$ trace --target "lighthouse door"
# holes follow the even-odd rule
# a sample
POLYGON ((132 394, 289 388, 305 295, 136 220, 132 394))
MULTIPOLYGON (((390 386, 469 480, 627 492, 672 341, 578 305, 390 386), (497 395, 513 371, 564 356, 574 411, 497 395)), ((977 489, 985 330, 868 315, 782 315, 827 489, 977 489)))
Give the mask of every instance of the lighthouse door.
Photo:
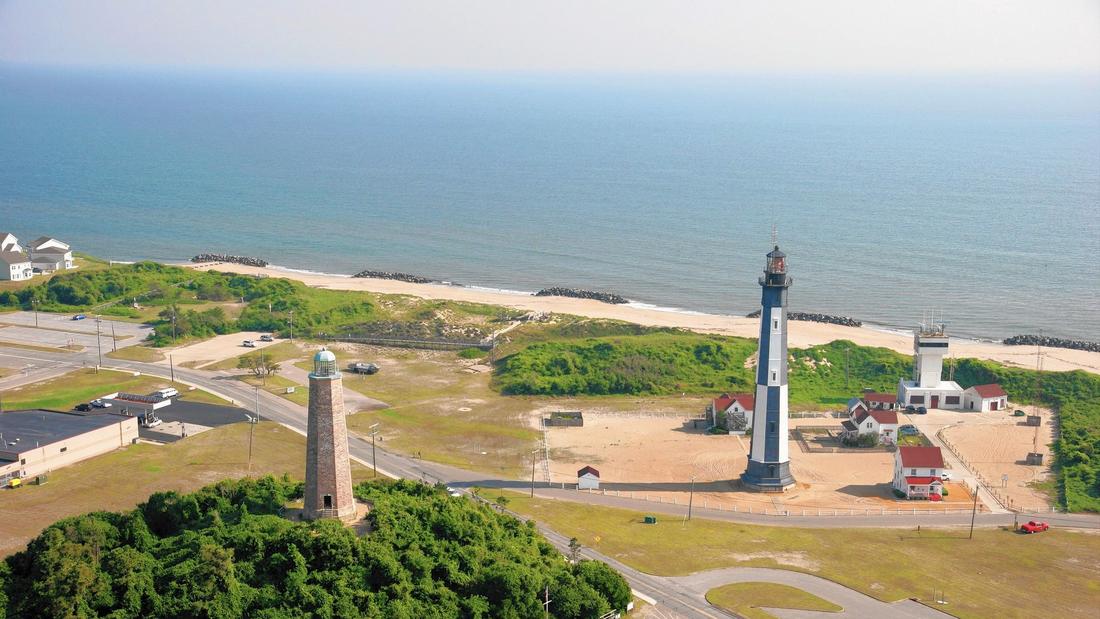
POLYGON ((932 395, 931 398, 931 408, 935 409, 939 407, 939 396, 937 395, 932 395))

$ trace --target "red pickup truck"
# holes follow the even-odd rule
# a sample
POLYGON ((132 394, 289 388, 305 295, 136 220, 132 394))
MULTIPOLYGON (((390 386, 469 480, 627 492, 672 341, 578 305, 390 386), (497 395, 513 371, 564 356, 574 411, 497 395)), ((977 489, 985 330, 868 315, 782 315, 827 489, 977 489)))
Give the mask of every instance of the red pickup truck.
POLYGON ((1029 534, 1046 531, 1049 529, 1048 523, 1039 521, 1029 521, 1020 527, 1021 532, 1029 534))

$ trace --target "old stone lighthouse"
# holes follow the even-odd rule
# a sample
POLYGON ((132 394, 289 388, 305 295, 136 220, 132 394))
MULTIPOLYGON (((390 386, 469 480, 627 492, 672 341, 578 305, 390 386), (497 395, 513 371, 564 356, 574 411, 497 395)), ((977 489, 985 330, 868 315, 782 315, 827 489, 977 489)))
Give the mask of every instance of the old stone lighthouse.
POLYGON ((792 280, 787 274, 786 256, 777 246, 768 254, 764 275, 758 279, 762 290, 761 322, 755 400, 753 413, 751 446, 746 471, 740 476, 744 486, 752 490, 781 492, 795 483, 790 471, 788 449, 788 411, 787 292, 792 280))
POLYGON ((336 357, 332 352, 323 348, 314 357, 314 370, 309 376, 309 394, 307 436, 306 477, 303 517, 308 520, 323 518, 349 518, 355 516, 356 508, 353 497, 341 374, 337 368, 336 357))

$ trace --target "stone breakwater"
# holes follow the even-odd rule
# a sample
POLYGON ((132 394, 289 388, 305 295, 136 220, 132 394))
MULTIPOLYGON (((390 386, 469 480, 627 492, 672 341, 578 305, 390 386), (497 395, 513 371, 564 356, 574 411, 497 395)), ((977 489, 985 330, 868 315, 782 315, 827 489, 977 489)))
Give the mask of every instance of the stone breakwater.
POLYGON ((611 304, 623 304, 630 303, 628 299, 618 294, 602 292, 591 291, 580 289, 557 287, 553 287, 540 290, 533 295, 536 296, 556 296, 595 300, 611 304))
POLYGON ((1003 344, 1013 346, 1025 345, 1073 349, 1094 352, 1100 352, 1100 343, 1081 340, 1074 340, 1050 337, 1031 334, 1025 334, 1021 335, 1016 335, 1003 340, 1003 344))
MULTIPOLYGON (((792 312, 788 312, 786 317, 790 320, 815 322, 833 324, 852 327, 860 327, 863 325, 862 321, 849 317, 812 313, 792 312)), ((760 309, 746 315, 747 318, 758 318, 760 315, 760 309)))
POLYGON ((197 263, 222 262, 239 264, 256 267, 267 267, 269 263, 265 260, 258 258, 246 256, 239 256, 223 254, 205 253, 191 257, 191 262, 197 263))
POLYGON ((369 278, 395 280, 411 283, 416 283, 420 284, 433 283, 434 280, 424 277, 405 273, 364 270, 353 275, 352 278, 369 278))

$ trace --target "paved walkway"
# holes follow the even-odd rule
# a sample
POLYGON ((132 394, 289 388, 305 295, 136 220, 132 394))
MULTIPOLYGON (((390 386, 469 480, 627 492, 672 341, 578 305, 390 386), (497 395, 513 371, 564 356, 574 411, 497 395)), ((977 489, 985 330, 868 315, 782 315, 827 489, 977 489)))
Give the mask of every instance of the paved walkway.
POLYGON ((781 618, 803 618, 818 617, 864 619, 877 619, 883 617, 910 619, 926 618, 943 619, 949 615, 910 600, 887 603, 823 578, 804 573, 780 569, 762 568, 739 568, 735 567, 711 570, 680 577, 670 577, 666 579, 693 592, 701 602, 705 602, 705 593, 714 588, 733 583, 750 582, 764 582, 786 585, 802 590, 834 603, 844 609, 839 613, 784 609, 768 609, 769 613, 781 618))
MULTIPOLYGON (((354 390, 345 388, 343 392, 345 407, 349 414, 362 411, 383 409, 390 407, 387 403, 364 395, 354 390)), ((289 360, 280 364, 279 375, 305 387, 309 384, 308 372, 294 365, 297 360, 289 360)))

